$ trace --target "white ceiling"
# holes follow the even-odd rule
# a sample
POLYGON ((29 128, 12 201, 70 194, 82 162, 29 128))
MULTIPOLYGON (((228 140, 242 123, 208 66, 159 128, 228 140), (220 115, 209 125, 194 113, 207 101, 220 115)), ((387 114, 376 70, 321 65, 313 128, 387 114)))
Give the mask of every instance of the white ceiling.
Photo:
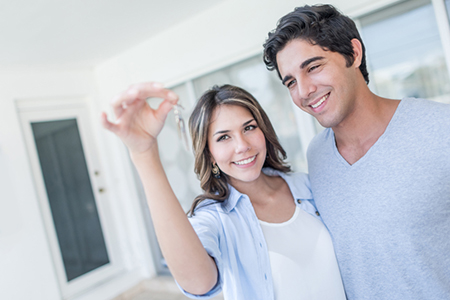
POLYGON ((50 0, 0 0, 0 66, 25 66, 68 65, 88 67, 92 66, 124 51, 181 21, 185 20, 200 12, 213 6, 225 0, 50 0))

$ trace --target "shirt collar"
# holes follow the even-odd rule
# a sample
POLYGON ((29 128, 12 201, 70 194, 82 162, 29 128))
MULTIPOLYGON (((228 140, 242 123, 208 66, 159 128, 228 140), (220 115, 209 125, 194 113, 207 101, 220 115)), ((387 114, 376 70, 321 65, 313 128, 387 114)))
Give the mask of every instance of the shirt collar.
MULTIPOLYGON (((285 180, 289 187, 292 193, 294 200, 302 199, 313 199, 312 192, 311 193, 309 178, 307 174, 300 173, 296 173, 292 176, 277 170, 268 167, 261 169, 265 174, 271 176, 280 176, 285 180), (300 181, 297 175, 302 175, 301 180, 300 181)), ((224 212, 228 213, 235 208, 239 201, 243 198, 249 199, 247 195, 241 193, 234 188, 230 185, 228 185, 230 193, 228 199, 221 204, 221 206, 224 212)))

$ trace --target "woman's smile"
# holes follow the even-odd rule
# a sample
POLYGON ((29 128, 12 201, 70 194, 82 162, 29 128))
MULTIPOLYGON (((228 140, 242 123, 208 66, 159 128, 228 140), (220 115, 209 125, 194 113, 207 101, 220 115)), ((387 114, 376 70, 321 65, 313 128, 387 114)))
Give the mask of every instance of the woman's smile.
POLYGON ((238 161, 232 162, 235 164, 241 167, 247 167, 254 164, 252 163, 255 162, 255 159, 257 155, 255 155, 249 158, 238 161))
POLYGON ((266 156, 266 140, 254 117, 247 108, 235 105, 223 105, 216 108, 209 128, 208 139, 208 144, 212 159, 212 163, 217 163, 220 171, 230 176, 231 181, 251 182, 259 178, 266 156))

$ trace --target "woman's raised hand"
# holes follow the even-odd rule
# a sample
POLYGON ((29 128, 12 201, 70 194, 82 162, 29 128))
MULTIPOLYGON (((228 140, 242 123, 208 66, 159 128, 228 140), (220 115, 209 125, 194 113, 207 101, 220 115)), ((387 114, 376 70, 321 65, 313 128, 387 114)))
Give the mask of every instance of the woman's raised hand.
POLYGON ((161 84, 155 83, 142 83, 131 86, 128 90, 115 97, 112 104, 116 120, 112 122, 108 121, 106 114, 102 112, 102 126, 114 133, 125 143, 129 150, 131 158, 136 167, 143 185, 155 230, 161 249, 173 276, 182 287, 190 293, 203 294, 210 290, 215 284, 218 278, 217 267, 213 259, 209 256, 195 232, 171 187, 159 158, 156 138, 161 131, 168 113, 178 101, 178 96, 171 91, 163 88, 161 84), (145 101, 150 97, 156 97, 165 99, 156 110, 151 108, 145 101), (180 249, 184 250, 181 256, 180 249))
POLYGON ((101 118, 103 127, 117 135, 125 144, 131 153, 142 153, 150 149, 156 145, 156 138, 163 128, 165 120, 169 112, 178 101, 178 96, 173 92, 165 88, 159 83, 150 82, 132 85, 125 91, 114 98, 112 104, 114 113, 116 118, 116 122, 110 122, 107 118, 106 112, 102 112, 101 118), (152 97, 165 99, 156 110, 151 108, 145 100, 152 97))

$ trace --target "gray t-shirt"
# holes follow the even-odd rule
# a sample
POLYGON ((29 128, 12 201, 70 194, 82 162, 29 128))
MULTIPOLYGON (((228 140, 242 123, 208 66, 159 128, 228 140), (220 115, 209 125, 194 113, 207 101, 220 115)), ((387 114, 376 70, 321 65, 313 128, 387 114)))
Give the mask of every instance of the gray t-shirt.
POLYGON ((385 132, 364 156, 353 165, 349 165, 337 150, 333 130, 326 129, 313 139, 308 150, 308 160, 311 185, 315 202, 323 220, 331 234, 348 299, 382 299, 397 300, 450 299, 450 105, 419 99, 405 98, 400 103, 385 132))

